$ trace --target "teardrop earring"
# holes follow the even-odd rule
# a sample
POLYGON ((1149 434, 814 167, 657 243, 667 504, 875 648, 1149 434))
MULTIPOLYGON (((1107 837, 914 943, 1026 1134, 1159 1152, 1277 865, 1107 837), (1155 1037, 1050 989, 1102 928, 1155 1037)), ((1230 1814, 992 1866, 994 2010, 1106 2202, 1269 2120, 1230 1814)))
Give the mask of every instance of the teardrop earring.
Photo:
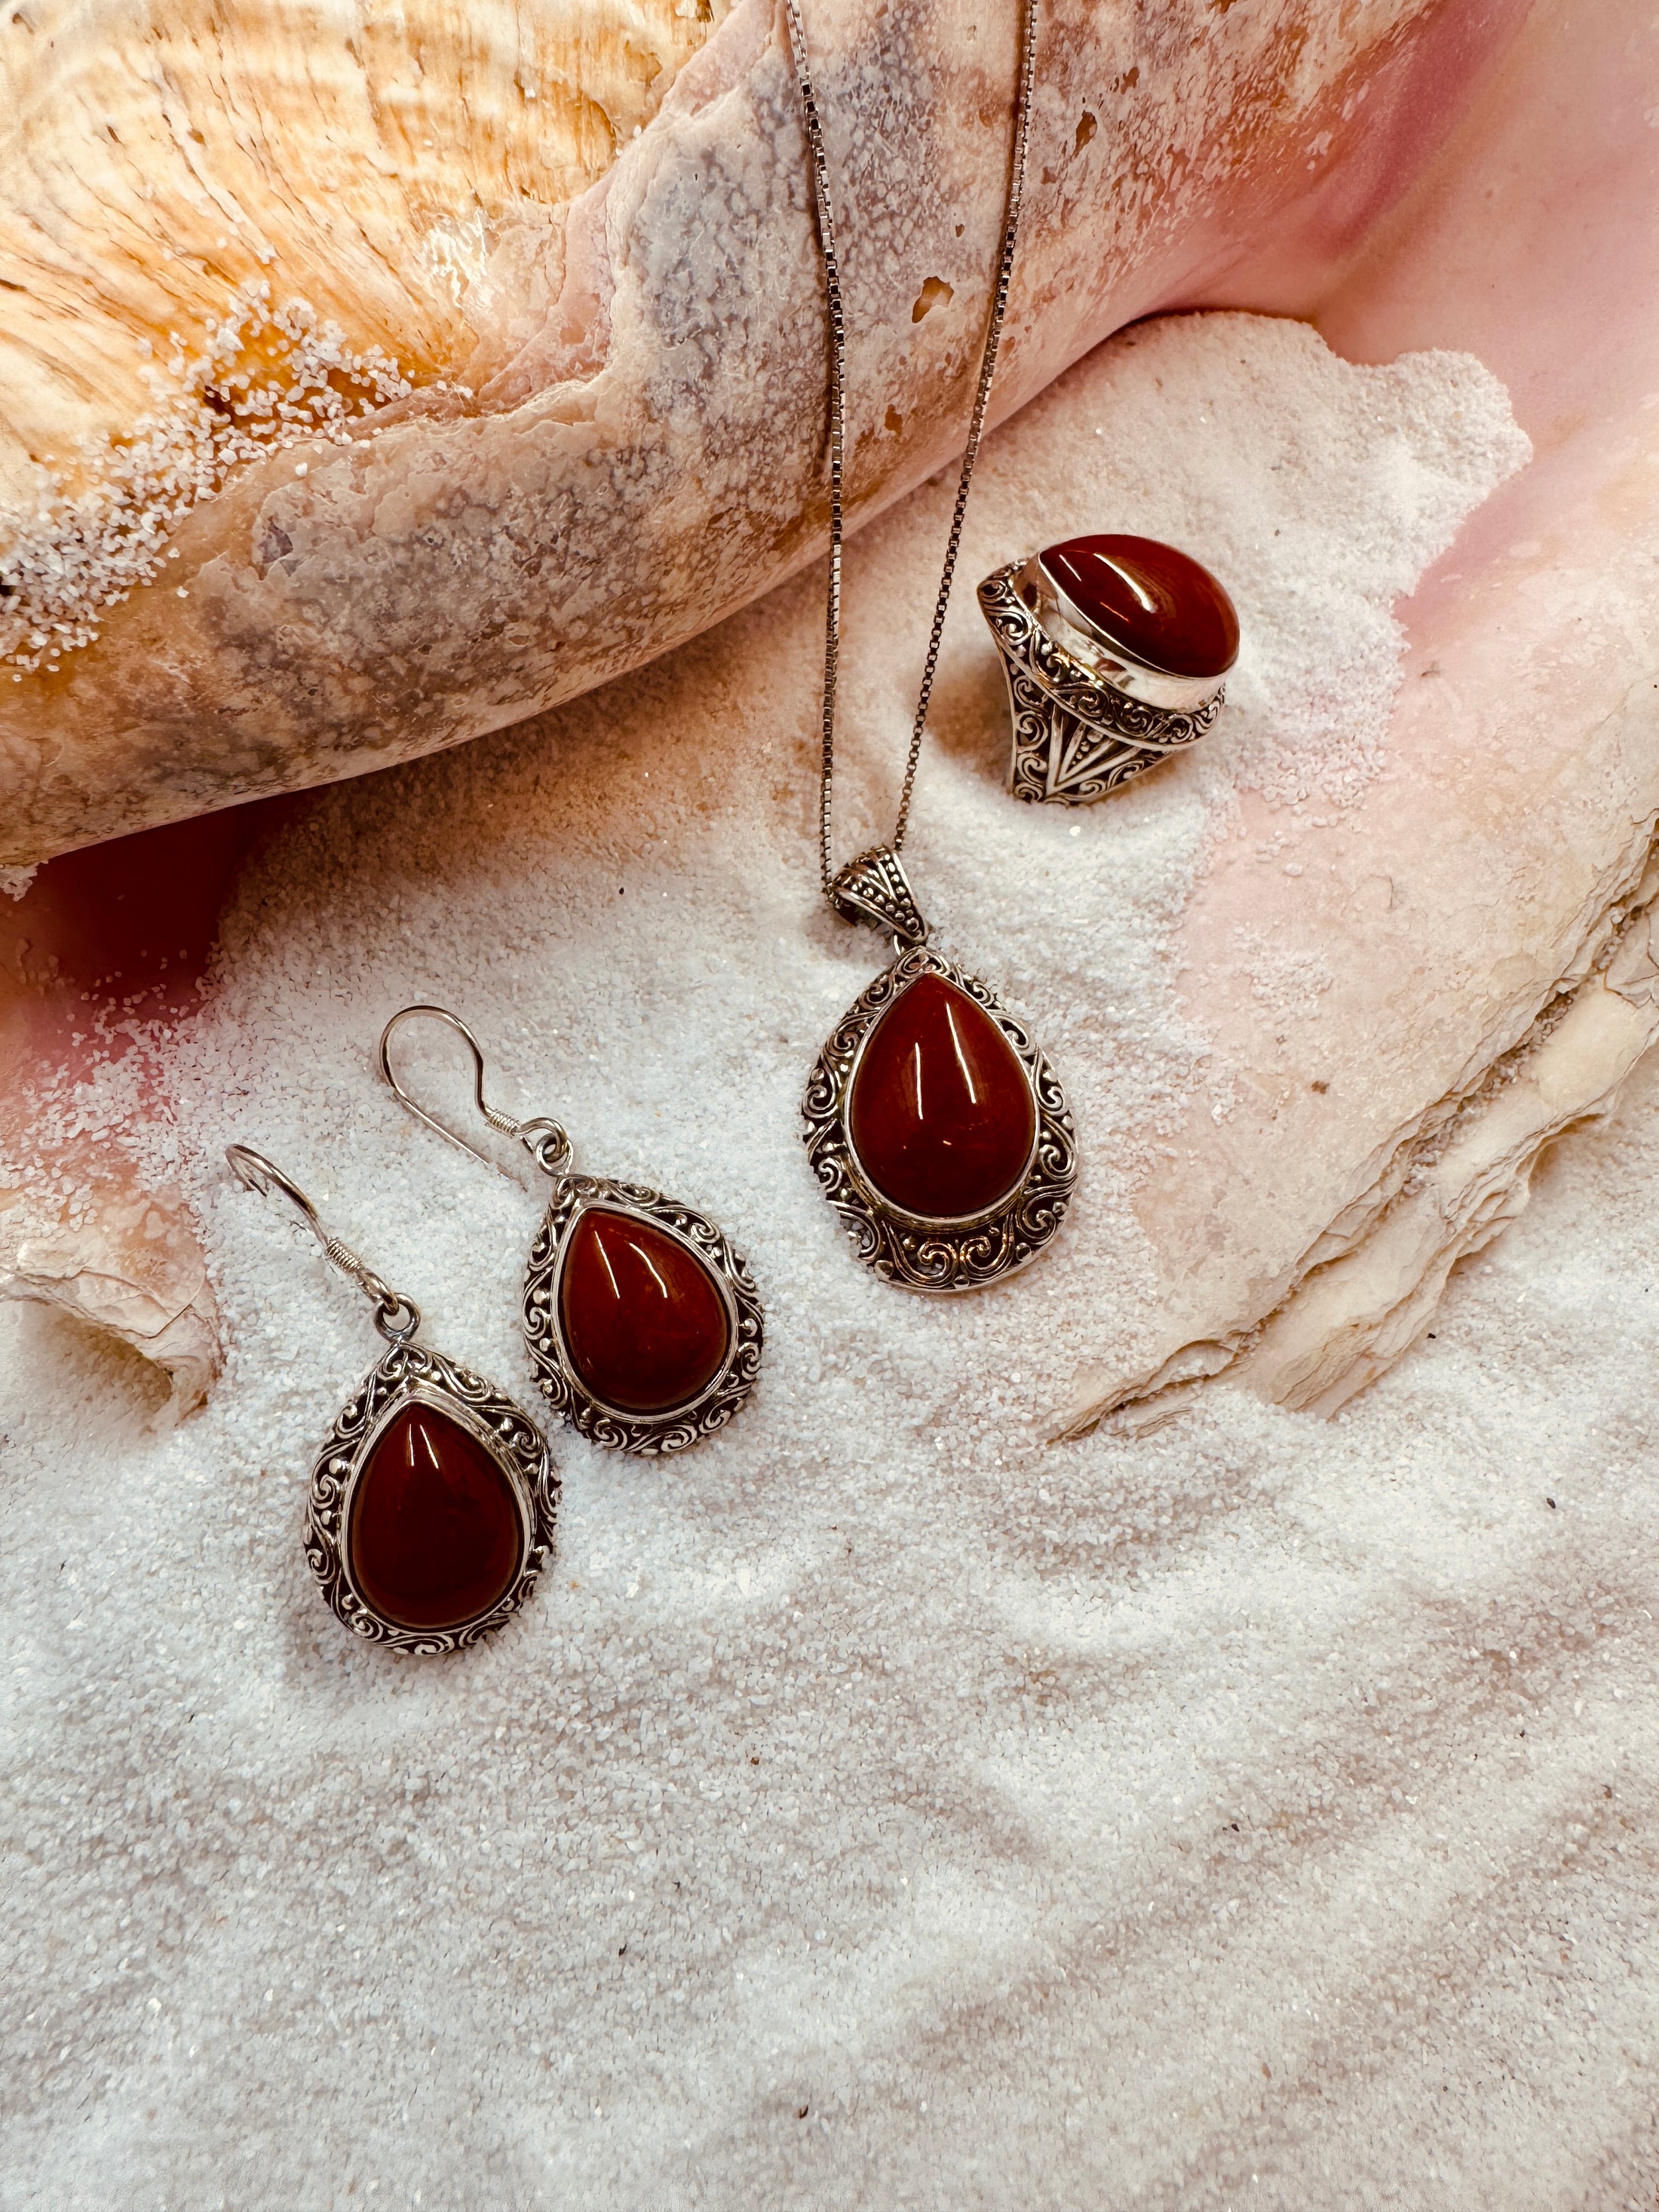
POLYGON ((523 1297, 523 1334, 539 1388, 552 1408, 592 1443, 635 1455, 659 1455, 689 1448, 725 1425, 745 1401, 758 1373, 763 1341, 763 1312, 747 1264, 709 1217, 650 1188, 570 1172, 573 1147, 562 1125, 546 1116, 516 1121, 486 1103, 483 1048, 460 1018, 434 1005, 414 1005, 398 1011, 386 1025, 378 1049, 380 1072, 397 1098, 416 1119, 486 1165, 495 1164, 410 1097, 392 1069, 390 1042, 401 1024, 423 1018, 445 1023, 464 1040, 472 1058, 476 1109, 491 1128, 521 1143, 552 1184, 546 1213, 531 1249, 523 1297))
POLYGON ((312 1470, 305 1541, 307 1561, 332 1611, 356 1635, 405 1653, 437 1654, 465 1648, 500 1626, 525 1601, 553 1549, 560 1484, 543 1432, 519 1407, 476 1374, 415 1343, 422 1316, 406 1294, 392 1290, 323 1224, 307 1195, 266 1157, 238 1144, 227 1148, 226 1159, 243 1186, 265 1196, 278 1191, 295 1206, 330 1261, 373 1302, 374 1324, 389 1349, 345 1403, 312 1470))

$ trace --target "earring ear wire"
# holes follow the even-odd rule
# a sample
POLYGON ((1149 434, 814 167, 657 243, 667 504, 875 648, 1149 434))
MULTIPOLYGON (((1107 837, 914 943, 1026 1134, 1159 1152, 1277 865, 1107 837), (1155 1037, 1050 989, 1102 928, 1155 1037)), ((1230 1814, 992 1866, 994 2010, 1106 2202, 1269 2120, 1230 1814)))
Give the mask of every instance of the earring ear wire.
POLYGON ((465 1041, 472 1060, 475 1104, 483 1120, 499 1133, 522 1143, 544 1171, 555 1172, 569 1160, 571 1148, 567 1133, 556 1120, 544 1116, 517 1121, 489 1104, 484 1093, 485 1064, 483 1048, 469 1026, 452 1012, 431 1003, 418 1003, 401 1008, 386 1022, 378 1045, 378 1064, 382 1077, 401 1104, 419 1121, 479 1162, 501 1173, 499 1164, 416 1100, 400 1083, 391 1063, 390 1047, 394 1032, 406 1021, 422 1018, 434 1019, 453 1030, 465 1041))
POLYGON ((271 1160, 251 1147, 234 1144, 226 1148, 225 1159, 243 1187, 265 1197, 276 1191, 289 1200, 310 1229, 331 1264, 354 1282, 375 1307, 375 1326, 390 1342, 409 1342, 422 1322, 419 1310, 410 1297, 392 1289, 340 1238, 325 1227, 309 1196, 271 1160))

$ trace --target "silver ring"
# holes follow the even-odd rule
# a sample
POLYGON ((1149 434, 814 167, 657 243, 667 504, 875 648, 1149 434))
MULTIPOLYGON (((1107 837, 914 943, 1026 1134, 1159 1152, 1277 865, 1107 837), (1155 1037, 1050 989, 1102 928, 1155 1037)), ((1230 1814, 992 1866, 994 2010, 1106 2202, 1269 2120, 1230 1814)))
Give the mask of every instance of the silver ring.
POLYGON ((1102 798, 1200 738, 1212 725, 1224 702, 1225 677, 1237 659, 1238 625, 1232 603, 1221 584, 1192 556, 1158 541, 1119 534, 1069 539, 999 568, 980 583, 976 596, 1003 662, 1013 726, 1007 788, 1022 801, 1080 805, 1102 798))

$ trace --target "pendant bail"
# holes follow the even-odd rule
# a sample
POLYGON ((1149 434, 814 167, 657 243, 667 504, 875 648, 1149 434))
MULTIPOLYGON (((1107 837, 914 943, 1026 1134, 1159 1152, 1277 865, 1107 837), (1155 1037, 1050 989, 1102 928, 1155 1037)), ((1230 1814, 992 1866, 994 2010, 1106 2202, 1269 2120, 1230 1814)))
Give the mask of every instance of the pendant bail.
POLYGON ((834 877, 828 893, 831 902, 843 918, 890 932, 898 945, 906 949, 927 943, 929 929, 921 915, 899 856, 890 848, 876 845, 848 863, 834 877))

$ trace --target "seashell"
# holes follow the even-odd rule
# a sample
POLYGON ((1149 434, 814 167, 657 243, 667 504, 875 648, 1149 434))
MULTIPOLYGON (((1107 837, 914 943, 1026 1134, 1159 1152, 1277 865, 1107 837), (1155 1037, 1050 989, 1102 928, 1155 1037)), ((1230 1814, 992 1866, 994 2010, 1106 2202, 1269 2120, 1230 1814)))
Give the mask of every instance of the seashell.
MULTIPOLYGON (((0 42, 8 132, 0 187, 0 868, 244 799, 362 773, 501 727, 650 659, 763 592, 823 541, 823 314, 793 83, 773 0, 562 0, 549 9, 438 0, 216 13, 196 0, 27 0, 0 42)), ((1226 293, 1219 271, 1270 245, 1291 264, 1376 217, 1457 109, 1480 33, 1414 0, 1341 10, 1286 0, 1230 11, 1195 0, 1107 11, 1091 0, 1048 0, 1024 246, 996 394, 1004 416, 1127 318, 1226 293)), ((855 337, 849 441, 857 513, 871 514, 951 455, 966 421, 1001 202, 1017 14, 929 0, 898 10, 861 0, 812 9, 811 40, 840 177, 855 337)))

